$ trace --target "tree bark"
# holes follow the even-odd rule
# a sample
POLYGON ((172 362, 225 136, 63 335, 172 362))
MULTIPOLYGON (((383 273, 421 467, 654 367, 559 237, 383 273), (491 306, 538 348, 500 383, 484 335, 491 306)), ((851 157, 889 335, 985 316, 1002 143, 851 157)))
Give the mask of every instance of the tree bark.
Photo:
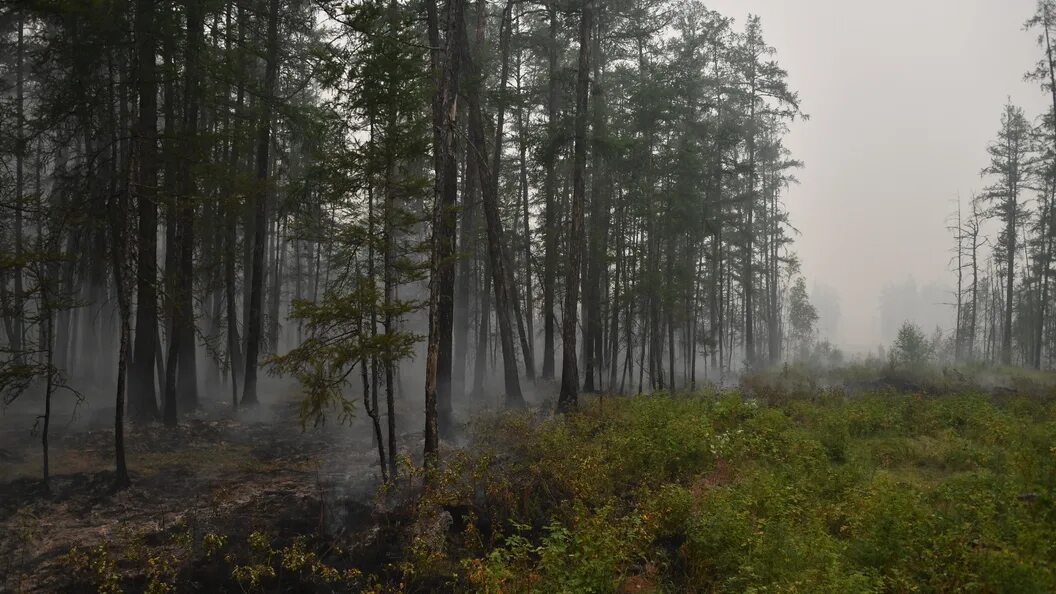
POLYGON ((26 336, 24 313, 23 260, 24 162, 26 147, 24 117, 24 58, 25 50, 24 31, 25 27, 24 11, 20 9, 17 21, 16 76, 16 144, 15 151, 16 171, 15 194, 14 252, 16 263, 14 274, 13 296, 14 300, 14 323, 15 327, 13 348, 16 361, 23 361, 26 336))
POLYGON ((602 35, 603 10, 599 9, 597 30, 592 42, 594 82, 591 96, 593 125, 592 134, 591 172, 590 229, 588 244, 586 275, 583 290, 583 299, 585 323, 583 340, 584 364, 583 392, 589 393, 596 392, 601 385, 595 385, 595 376, 600 377, 600 361, 602 357, 602 323, 601 278, 608 265, 606 253, 610 185, 606 180, 602 152, 597 148, 606 131, 606 106, 601 77, 604 59, 600 43, 602 35))
MULTIPOLYGON (((502 243, 504 232, 499 212, 498 197, 498 172, 488 165, 485 155, 483 124, 480 103, 480 85, 478 84, 468 92, 470 137, 476 141, 467 152, 470 158, 476 158, 483 198, 482 205, 484 213, 489 265, 495 300, 495 311, 500 334, 500 345, 502 350, 506 405, 513 407, 523 406, 524 402, 520 387, 510 314, 513 306, 511 298, 509 270, 502 243)), ((484 44, 485 12, 481 1, 477 30, 478 48, 484 44)), ((496 121, 496 145, 502 141, 502 111, 501 106, 496 121)), ((468 65, 476 80, 480 82, 479 67, 474 60, 468 65)), ((498 160, 499 152, 495 152, 493 161, 498 160)), ((495 151, 501 151, 501 147, 496 147, 495 151)))
MULTIPOLYGON (((439 448, 439 434, 450 430, 450 396, 454 269, 453 257, 455 249, 457 193, 457 103, 464 38, 464 0, 450 0, 448 5, 446 62, 438 79, 434 104, 434 123, 439 128, 435 135, 436 196, 434 201, 430 269, 429 336, 427 349, 425 391, 426 421, 424 453, 429 464, 434 464, 439 448)), ((439 49, 438 18, 435 0, 426 0, 430 44, 439 49)), ((437 51, 433 51, 434 73, 439 72, 437 51)))
POLYGON ((194 168, 196 162, 199 116, 201 66, 200 61, 204 19, 201 0, 186 0, 187 38, 185 53, 185 65, 184 112, 179 173, 177 234, 178 240, 178 262, 174 334, 179 334, 179 339, 172 342, 180 348, 177 356, 178 374, 177 390, 179 409, 192 410, 198 406, 195 318, 193 294, 195 229, 195 195, 197 191, 194 168))
POLYGON ((563 350, 561 384, 558 407, 562 411, 569 411, 577 408, 579 381, 576 347, 577 313, 579 286, 579 273, 584 221, 586 145, 591 54, 590 40, 592 28, 593 0, 583 0, 579 31, 579 53, 576 92, 576 111, 574 129, 573 192, 571 207, 571 221, 568 244, 569 248, 562 326, 562 340, 563 350))
POLYGON ((558 22, 557 18, 558 5, 556 0, 550 0, 547 6, 549 25, 549 35, 547 47, 548 71, 547 108, 547 145, 544 157, 544 230, 543 316, 544 333, 543 340, 543 359, 541 373, 542 379, 553 379, 555 371, 555 313, 554 308, 556 279, 557 275, 559 209, 556 197, 556 178, 558 107, 558 88, 557 84, 558 52, 557 42, 558 22))
POLYGON ((115 479, 114 486, 115 490, 121 490, 131 486, 127 470, 124 436, 124 426, 127 366, 129 352, 131 307, 125 272, 127 264, 127 243, 129 212, 129 197, 127 191, 121 191, 117 197, 118 205, 111 204, 111 262, 120 315, 120 343, 118 355, 117 378, 115 401, 115 479))
POLYGON ((263 328, 262 311, 264 268, 264 251, 267 239, 267 215, 266 210, 268 193, 273 104, 278 76, 279 60, 278 34, 279 0, 268 0, 267 44, 261 114, 256 159, 257 186, 254 198, 252 266, 249 309, 246 317, 247 346, 242 406, 250 406, 258 403, 257 384, 257 367, 263 328))
POLYGON ((158 414, 154 377, 154 360, 156 356, 157 325, 157 69, 154 62, 157 43, 154 20, 154 0, 137 0, 135 22, 136 68, 136 90, 139 96, 139 117, 134 131, 136 158, 136 206, 139 222, 136 240, 137 253, 135 342, 129 378, 129 412, 133 420, 140 422, 153 421, 158 414))

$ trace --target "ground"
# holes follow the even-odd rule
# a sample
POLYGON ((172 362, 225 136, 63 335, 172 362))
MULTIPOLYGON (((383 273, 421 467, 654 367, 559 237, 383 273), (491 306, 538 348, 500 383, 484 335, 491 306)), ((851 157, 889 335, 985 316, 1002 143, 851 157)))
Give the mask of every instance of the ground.
MULTIPOLYGON (((170 431, 155 426, 132 429, 129 439, 134 488, 112 494, 110 431, 61 428, 56 439, 53 492, 42 493, 34 453, 6 434, 0 445, 0 574, 8 591, 395 592, 1056 592, 1056 376, 996 370, 801 370, 785 368, 746 378, 738 388, 702 388, 691 393, 630 396, 584 395, 578 412, 555 417, 549 408, 477 416, 467 423, 465 443, 444 445, 439 466, 428 470, 405 456, 398 480, 384 486, 364 424, 301 430, 293 400, 273 406, 255 422, 205 415, 170 431)), ((420 435, 407 434, 400 444, 405 453, 420 451, 420 435)))
POLYGON ((59 424, 53 438, 51 495, 45 494, 40 475, 39 441, 27 439, 33 420, 8 414, 0 450, 0 553, 0 589, 21 592, 65 590, 78 581, 90 585, 97 576, 71 570, 70 550, 91 551, 104 544, 115 557, 135 552, 137 547, 168 556, 174 573, 200 551, 181 550, 180 539, 199 543, 206 533, 243 539, 258 530, 293 538, 300 535, 331 534, 350 524, 349 514, 368 514, 378 482, 377 455, 361 426, 302 430, 292 402, 271 407, 264 422, 249 422, 223 418, 198 418, 185 421, 175 431, 156 426, 130 427, 127 440, 133 488, 113 494, 113 430, 84 428, 84 423, 59 424))

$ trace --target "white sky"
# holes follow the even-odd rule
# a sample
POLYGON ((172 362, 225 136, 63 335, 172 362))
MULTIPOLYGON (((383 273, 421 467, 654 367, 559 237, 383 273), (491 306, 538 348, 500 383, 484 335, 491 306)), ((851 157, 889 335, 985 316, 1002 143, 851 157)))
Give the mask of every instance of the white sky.
POLYGON ((794 224, 802 234, 796 241, 809 286, 816 282, 833 287, 839 294, 842 313, 839 343, 869 348, 878 344, 877 303, 883 286, 912 277, 921 285, 934 281, 953 286, 949 263, 952 240, 945 227, 959 191, 964 198, 985 185, 979 174, 987 161, 985 147, 998 130, 1002 108, 1009 96, 1033 118, 1046 110, 1046 96, 1036 84, 1022 79, 1040 55, 1035 33, 1022 30, 1036 3, 1032 0, 889 0, 711 0, 709 7, 735 19, 740 30, 748 13, 760 15, 766 40, 776 51, 811 120, 794 124, 786 144, 806 166, 796 174, 801 183, 785 196, 794 224))

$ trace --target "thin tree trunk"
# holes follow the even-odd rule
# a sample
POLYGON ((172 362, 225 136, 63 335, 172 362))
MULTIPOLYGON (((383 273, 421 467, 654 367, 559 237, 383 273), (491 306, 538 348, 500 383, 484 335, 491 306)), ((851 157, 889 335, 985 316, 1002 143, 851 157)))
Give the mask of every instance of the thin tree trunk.
MULTIPOLYGON (((361 373, 363 392, 363 406, 371 422, 372 434, 372 439, 378 453, 381 472, 383 481, 387 480, 388 463, 385 452, 385 448, 378 410, 378 405, 376 387, 376 382, 372 382, 371 375, 368 365, 372 359, 361 359, 358 363, 361 367, 361 373)), ((358 319, 358 335, 363 336, 369 334, 364 327, 364 320, 362 316, 358 319)), ((360 270, 357 262, 355 275, 359 276, 360 270)))
POLYGON ((120 316, 120 341, 117 370, 117 382, 115 400, 115 490, 122 490, 130 485, 127 469, 124 439, 124 417, 125 409, 127 365, 130 341, 130 328, 131 306, 128 295, 129 289, 126 282, 125 269, 127 262, 127 242, 129 214, 128 194, 127 189, 119 194, 117 205, 111 204, 111 260, 120 316))
MULTIPOLYGON (((16 170, 15 195, 14 255, 17 264, 14 273, 14 305, 13 314, 15 327, 13 348, 16 361, 22 361, 24 356, 25 338, 23 268, 22 261, 24 248, 23 243, 24 179, 24 159, 26 147, 24 124, 24 55, 25 51, 24 32, 24 10, 20 10, 17 19, 16 78, 16 148, 15 152, 16 170)), ((45 461, 47 452, 45 446, 45 461)))
MULTIPOLYGON (((505 112, 506 106, 504 98, 507 90, 509 74, 510 40, 512 25, 511 21, 513 1, 508 0, 502 14, 500 26, 500 49, 501 63, 498 93, 495 138, 492 148, 492 156, 491 175, 495 204, 498 205, 498 188, 500 177, 502 148, 503 144, 505 112)), ((509 247, 503 239, 505 235, 500 233, 499 244, 503 258, 510 306, 515 317, 527 377, 531 382, 535 379, 534 356, 526 330, 520 304, 519 290, 513 276, 514 260, 511 256, 509 247)), ((489 187, 484 186, 486 193, 489 187)))
POLYGON ((555 313, 554 308, 558 258, 558 234, 559 208, 556 197, 556 165, 558 150, 557 141, 558 119, 558 50, 557 43, 558 21, 558 0, 550 0, 547 5, 549 32, 547 47, 548 71, 547 108, 547 139, 548 145, 544 154, 544 192, 545 206, 543 228, 544 242, 543 302, 543 323, 544 327, 543 348, 543 358, 541 374, 543 379, 553 379, 555 371, 555 313))
POLYGON ((491 301, 490 275, 487 269, 487 264, 482 259, 478 259, 485 268, 484 274, 481 275, 482 289, 480 293, 478 334, 476 345, 474 368, 474 379, 473 396, 476 401, 481 401, 484 397, 487 362, 488 339, 490 334, 491 301))
MULTIPOLYGON (((233 118, 227 131, 229 135, 228 174, 232 186, 225 204, 224 223, 224 288, 226 311, 226 333, 229 371, 231 379, 232 410, 238 410, 239 388, 238 374, 244 372, 236 298, 237 220, 239 210, 235 201, 234 182, 236 180, 241 157, 242 139, 242 124, 245 88, 241 81, 237 85, 233 118)), ((237 21, 237 46, 241 49, 244 39, 244 8, 239 2, 237 21)))
MULTIPOLYGON (((505 396, 507 405, 512 407, 523 406, 524 402, 520 387, 510 314, 513 307, 507 259, 502 244, 504 233, 499 212, 498 197, 498 171, 494 170, 488 164, 485 158, 485 147, 481 145, 471 146, 467 152, 478 160, 477 169, 481 178, 482 202, 485 218, 485 226, 489 263, 494 291, 496 317, 499 328, 505 384, 505 396)), ((469 122, 471 138, 480 139, 484 138, 482 117, 479 98, 480 89, 478 85, 469 91, 469 122)), ((477 28, 478 46, 483 46, 484 20, 485 14, 482 1, 477 28)), ((496 120, 496 145, 501 144, 503 111, 501 106, 496 120)), ((468 66, 475 75, 479 72, 475 61, 471 61, 468 66)))
MULTIPOLYGON (((526 363, 530 378, 534 376, 535 337, 534 322, 535 315, 532 276, 531 231, 529 205, 529 189, 527 159, 528 140, 525 119, 525 110, 523 106, 519 106, 517 111, 519 154, 519 192, 523 230, 523 254, 524 264, 523 279, 525 295, 525 314, 527 330, 526 361, 533 361, 530 366, 526 363)), ((517 56, 517 69, 516 76, 518 97, 522 92, 522 52, 519 48, 517 56)))

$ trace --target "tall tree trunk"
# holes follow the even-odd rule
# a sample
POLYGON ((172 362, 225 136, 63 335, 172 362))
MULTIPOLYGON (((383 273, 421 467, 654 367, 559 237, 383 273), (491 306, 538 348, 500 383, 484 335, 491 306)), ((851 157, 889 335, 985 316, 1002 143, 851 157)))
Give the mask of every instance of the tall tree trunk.
MULTIPOLYGON (((502 13, 500 28, 500 50, 501 62, 495 131, 495 139, 492 146, 491 173, 493 199, 497 209, 499 203, 498 190, 501 168, 506 103, 504 98, 507 90, 509 74, 510 42, 512 26, 512 14, 513 0, 508 1, 502 13)), ((514 278, 514 259, 510 251, 510 247, 504 240, 505 234, 499 233, 499 245, 504 263, 509 304, 516 320, 518 336, 524 361, 526 375, 531 382, 535 377, 534 364, 534 356, 522 314, 518 288, 514 278)), ((486 193, 489 186, 482 184, 486 193)))
POLYGON ((771 184, 769 207, 768 226, 770 233, 770 239, 768 245, 768 294, 769 302, 767 322, 768 326, 769 363, 775 366, 781 359, 781 307, 779 299, 779 269, 780 261, 778 256, 779 226, 777 207, 776 181, 771 184))
MULTIPOLYGON (((232 184, 225 204, 224 221, 224 288, 226 312, 226 330, 228 361, 231 383, 232 410, 238 409, 239 391, 238 374, 244 372, 236 299, 237 220, 239 211, 234 185, 240 164, 242 143, 242 124, 245 90, 244 84, 239 80, 237 87, 233 118, 228 129, 230 149, 228 156, 228 181, 232 184)), ((244 8, 240 3, 238 7, 237 26, 237 43, 240 50, 243 44, 245 24, 244 8)))
MULTIPOLYGON (((450 395, 454 270, 453 258, 455 249, 457 193, 457 103, 464 38, 464 0, 450 0, 448 5, 446 61, 438 78, 434 106, 434 122, 438 128, 434 146, 437 184, 433 213, 430 272, 429 329, 426 363, 425 396, 426 419, 424 452, 428 463, 433 464, 438 453, 440 431, 450 431, 450 395)), ((437 50, 439 46, 438 18, 435 0, 426 0, 430 42, 433 46, 434 73, 439 73, 437 50)))
POLYGON ((455 393, 463 394, 467 391, 466 375, 469 346, 469 333, 471 325, 470 304, 472 289, 475 284, 476 252, 475 245, 478 239, 477 218, 477 205, 479 201, 479 177, 476 167, 476 159, 469 158, 466 164, 463 217, 460 231, 458 277, 455 299, 454 328, 455 326, 452 388, 455 393))
MULTIPOLYGON (((388 479, 387 471, 388 467, 379 415, 376 387, 376 382, 372 382, 371 373, 368 367, 372 362, 372 358, 361 358, 358 362, 360 366, 363 392, 363 406, 366 413, 371 422, 372 434, 372 439, 378 453, 383 482, 388 479)), ((358 319, 358 335, 367 337, 370 333, 364 326, 365 320, 361 314, 358 319)), ((357 278, 361 274, 358 262, 355 267, 355 271, 357 278)))
MULTIPOLYGON (((756 180, 755 149, 755 136, 754 131, 748 134, 748 192, 745 207, 745 224, 744 233, 745 241, 743 259, 742 283, 744 304, 744 324, 745 358, 749 369, 754 369, 756 362, 755 335, 755 313, 754 296, 755 288, 754 277, 755 273, 754 266, 754 227, 756 180)), ((751 112, 749 121, 754 123, 755 115, 755 97, 753 88, 751 112)))
MULTIPOLYGON (((45 372, 45 383, 44 392, 45 408, 41 438, 43 461, 43 474, 45 490, 50 492, 49 440, 50 434, 51 411, 57 370, 54 364, 54 305, 52 301, 52 282, 55 277, 54 266, 51 262, 36 262, 36 274, 38 281, 38 297, 37 314, 40 319, 40 342, 38 348, 42 351, 40 362, 45 372)), ((37 214, 36 253, 41 254, 48 252, 50 236, 46 242, 45 238, 51 231, 46 228, 47 214, 43 206, 42 195, 38 190, 35 207, 37 214)))
MULTIPOLYGON (((519 163, 519 192, 523 230, 523 255, 524 263, 523 280, 525 292, 525 314, 527 329, 527 338, 526 353, 532 356, 525 361, 532 361, 531 365, 526 364, 530 371, 529 378, 534 376, 535 337, 534 322, 535 313, 532 277, 531 230, 529 206, 529 190, 527 156, 528 141, 525 118, 525 110, 523 106, 519 106, 517 111, 518 127, 519 163)), ((519 97, 522 93, 521 78, 522 52, 519 48, 517 64, 517 93, 519 97)))
POLYGON ((608 265, 606 255, 607 232, 610 187, 606 180, 602 152, 597 148, 606 133, 606 106, 601 77, 605 59, 601 49, 602 28, 604 20, 604 11, 599 7, 598 26, 592 41, 594 82, 591 98, 593 125, 592 134, 591 173, 590 228, 588 243, 587 263, 583 289, 584 329, 584 376, 583 391, 588 393, 595 392, 600 386, 595 385, 596 368, 600 368, 599 362, 602 357, 602 323, 601 278, 608 265))
MULTIPOLYGON (((1040 369, 1042 364, 1042 353, 1044 349, 1044 329, 1046 321, 1052 251, 1052 237, 1055 231, 1051 223, 1054 194, 1056 194, 1056 183, 1051 182, 1055 188, 1050 189, 1044 215, 1043 228, 1048 230, 1042 234, 1043 249, 1042 264, 1042 282, 1041 297, 1039 305, 1039 317, 1036 324, 1036 349, 1033 362, 1035 368, 1040 369)), ((1050 94, 1052 111, 1053 141, 1053 149, 1056 150, 1056 58, 1053 54, 1049 28, 1050 23, 1049 4, 1042 5, 1044 35, 1046 50, 1046 62, 1048 69, 1050 94)))
POLYGON ((278 34, 280 0, 268 0, 268 15, 265 72, 256 160, 257 186, 254 198, 252 266, 249 309, 246 317, 247 346, 242 406, 258 404, 257 385, 257 375, 258 359, 263 328, 262 311, 264 268, 264 251, 267 239, 267 215, 266 211, 268 194, 273 105, 278 75, 279 59, 278 34))
POLYGON ((960 196, 958 196, 955 231, 956 235, 956 258, 957 274, 954 345, 955 349, 955 361, 960 363, 964 359, 963 298, 963 261, 964 251, 963 242, 964 238, 960 196))
POLYGON ((17 18, 16 79, 16 140, 15 159, 16 163, 14 248, 16 263, 14 274, 14 308, 13 313, 15 327, 13 348, 16 360, 22 361, 25 343, 23 268, 22 261, 23 254, 24 182, 24 160, 26 149, 24 118, 24 58, 25 50, 24 31, 25 27, 24 10, 20 10, 17 18))
POLYGON ((975 345, 978 319, 978 306, 979 302, 978 293, 978 229, 977 206, 973 197, 972 224, 972 243, 970 260, 972 272, 971 305, 968 336, 969 344, 967 353, 969 360, 974 360, 975 345))
POLYGON ((136 90, 139 96, 139 117, 134 131, 136 159, 135 183, 138 223, 136 239, 137 265, 136 283, 135 342, 129 378, 129 413, 136 422, 157 420, 157 393, 154 388, 154 368, 158 330, 157 321, 157 69, 155 65, 156 39, 154 16, 154 0, 137 0, 135 22, 136 68, 136 90))
MULTIPOLYGON (((393 221, 396 200, 393 176, 393 164, 390 159, 385 166, 385 193, 383 229, 384 242, 383 263, 383 287, 384 310, 383 328, 387 336, 391 336, 396 330, 396 322, 393 311, 396 278, 393 259, 396 247, 393 221)), ((397 474, 396 455, 395 380, 394 362, 386 357, 384 364, 386 407, 388 442, 388 451, 389 479, 395 478, 397 474)), ((395 22, 396 16, 396 4, 394 0, 390 3, 391 17, 395 22)))
POLYGON ((1012 365, 1012 323, 1014 300, 1015 256, 1017 243, 1016 232, 1016 214, 1017 208, 1016 189, 1009 189, 1008 221, 1006 225, 1007 251, 1005 258, 1006 271, 1005 280, 1005 299, 1003 317, 1003 329, 1001 347, 1001 363, 1005 365, 1012 365))
POLYGON ((562 332, 563 350, 561 384, 558 407, 562 411, 572 411, 578 404, 579 379, 576 348, 577 316, 581 246, 584 226, 585 176, 589 84, 591 56, 590 40, 592 29, 593 0, 583 0, 579 32, 579 53, 576 92, 576 109, 574 129, 573 191, 571 209, 571 221, 568 244, 568 268, 566 272, 565 300, 563 309, 562 332))
POLYGON ((53 367, 53 345, 52 341, 53 331, 52 325, 53 315, 47 285, 49 281, 46 272, 43 276, 40 288, 41 295, 42 325, 45 375, 45 409, 42 421, 41 441, 43 458, 43 475, 45 486, 45 490, 50 492, 50 476, 49 443, 52 401, 54 390, 54 380, 56 371, 53 367))
MULTIPOLYGON (((461 226, 459 232, 459 251, 458 280, 456 288, 454 317, 455 325, 455 336, 452 385, 454 390, 461 393, 466 391, 466 370, 469 345, 470 315, 470 297, 476 282, 476 274, 479 238, 478 219, 478 207, 480 200, 480 177, 477 166, 479 160, 471 154, 473 147, 483 147, 483 138, 476 138, 470 129, 464 169, 464 182, 461 226)), ((475 54, 481 50, 480 40, 475 38, 473 47, 467 47, 466 52, 475 54)), ((467 77, 467 87, 481 83, 467 77)), ((467 60, 473 59, 467 56, 467 60)))
POLYGON ((164 149, 165 221, 166 226, 164 268, 164 292, 162 299, 166 316, 166 336, 168 340, 167 348, 157 347, 158 356, 165 358, 164 374, 160 381, 162 388, 162 420, 167 427, 176 427, 178 420, 177 376, 180 333, 176 331, 176 320, 179 303, 179 221, 178 192, 174 185, 179 175, 180 165, 179 161, 180 151, 178 144, 182 131, 177 123, 177 104, 175 82, 176 39, 173 35, 166 35, 162 48, 165 71, 163 90, 164 108, 164 149))
POLYGON ((118 204, 110 204, 111 220, 111 262, 114 278, 115 291, 117 296, 120 316, 120 343, 118 355, 117 378, 115 401, 115 477, 114 488, 121 491, 130 485, 127 469, 124 439, 124 420, 126 393, 127 362, 129 353, 131 306, 129 298, 129 288, 126 280, 128 223, 129 219, 129 198, 126 185, 126 190, 120 192, 117 198, 118 204))
MULTIPOLYGON (((385 453, 385 442, 381 428, 378 392, 379 369, 377 357, 369 356, 370 372, 369 382, 367 382, 366 367, 368 360, 362 362, 364 373, 365 402, 369 391, 369 405, 367 409, 370 413, 375 431, 374 438, 379 452, 379 465, 382 471, 383 480, 388 480, 389 461, 385 453)), ((368 236, 372 238, 376 235, 374 198, 375 190, 374 186, 371 182, 367 189, 368 208, 367 219, 368 236)), ((372 289, 377 287, 374 241, 369 241, 367 245, 367 280, 372 289)), ((376 341, 377 337, 378 318, 376 305, 371 303, 368 322, 370 326, 369 332, 361 332, 362 336, 370 336, 371 340, 376 341)), ((370 114, 370 142, 374 143, 374 131, 373 114, 370 114)))
POLYGON ((616 233, 615 238, 616 243, 613 270, 611 301, 609 305, 609 313, 611 317, 609 322, 608 337, 609 342, 608 349, 609 374, 608 385, 608 390, 612 392, 615 388, 618 368, 619 342, 619 317, 622 304, 621 281, 621 273, 625 264, 626 216, 622 204, 622 200, 618 195, 615 218, 616 233))
POLYGON ((490 333, 491 302, 490 275, 487 270, 487 265, 481 257, 477 259, 485 269, 481 276, 482 286, 480 293, 478 316, 479 320, 475 354, 474 371, 473 397, 478 403, 484 399, 487 359, 488 341, 490 333))
POLYGON ((195 234, 194 227, 195 212, 194 201, 197 190, 194 176, 195 163, 197 159, 201 68, 200 59, 204 20, 202 0, 186 0, 187 37, 185 52, 184 108, 182 138, 180 145, 178 203, 177 211, 178 263, 174 333, 180 337, 171 343, 179 348, 177 356, 178 374, 177 388, 179 409, 192 410, 198 406, 195 318, 193 295, 195 234))
MULTIPOLYGON (((504 235, 498 204, 498 171, 493 169, 496 158, 489 167, 485 157, 486 150, 482 140, 484 136, 480 99, 480 85, 478 84, 468 92, 470 137, 481 143, 470 147, 467 153, 478 160, 477 167, 480 177, 490 273, 494 292, 496 317, 499 328, 503 362, 506 402, 508 406, 523 406, 524 402, 520 387, 512 327, 510 316, 513 307, 507 258, 502 244, 504 235)), ((485 24, 484 2, 480 2, 477 30, 478 47, 483 47, 485 24)), ((496 145, 501 144, 503 111, 500 107, 496 122, 496 145)), ((476 61, 472 61, 467 65, 477 81, 481 79, 476 61)))
POLYGON ((282 215, 278 213, 277 202, 273 197, 272 202, 276 212, 272 237, 273 248, 271 262, 269 309, 268 322, 268 337, 269 353, 279 353, 280 326, 279 321, 281 301, 281 291, 284 274, 285 252, 284 229, 285 223, 282 215))
POLYGON ((555 371, 555 312, 554 308, 558 258, 558 222, 560 217, 558 203, 556 197, 556 177, 558 114, 558 48, 557 44, 558 22, 558 0, 550 0, 547 6, 549 26, 549 36, 547 46, 548 72, 547 107, 547 145, 544 158, 544 192, 545 206, 543 228, 544 242, 543 304, 543 323, 544 327, 543 348, 543 359, 541 373, 543 379, 553 379, 555 371))

